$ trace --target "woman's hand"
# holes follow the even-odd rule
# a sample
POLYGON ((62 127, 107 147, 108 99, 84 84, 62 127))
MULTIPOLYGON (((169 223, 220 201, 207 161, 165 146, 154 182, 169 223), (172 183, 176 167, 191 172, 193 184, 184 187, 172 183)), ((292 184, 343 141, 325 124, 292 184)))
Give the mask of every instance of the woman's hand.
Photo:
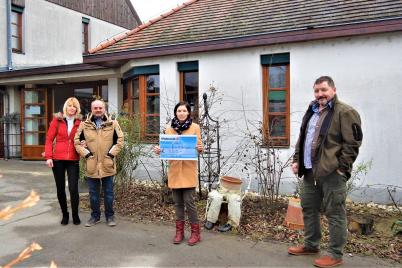
POLYGON ((52 168, 53 166, 53 160, 52 159, 48 159, 47 161, 46 159, 46 163, 49 168, 52 168))
POLYGON ((199 153, 201 153, 203 151, 203 147, 202 144, 197 144, 197 147, 196 147, 199 153))
POLYGON ((85 140, 81 140, 80 144, 81 144, 82 147, 87 148, 87 145, 85 140))
POLYGON ((160 146, 154 146, 153 150, 156 155, 157 153, 159 156, 161 151, 160 146))

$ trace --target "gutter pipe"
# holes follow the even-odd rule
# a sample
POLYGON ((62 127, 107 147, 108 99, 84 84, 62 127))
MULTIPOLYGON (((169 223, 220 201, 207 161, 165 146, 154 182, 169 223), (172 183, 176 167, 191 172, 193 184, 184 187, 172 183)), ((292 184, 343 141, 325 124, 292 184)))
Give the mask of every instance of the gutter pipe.
POLYGON ((11 0, 6 0, 6 8, 7 26, 7 69, 9 70, 13 70, 12 55, 12 51, 11 32, 11 0))

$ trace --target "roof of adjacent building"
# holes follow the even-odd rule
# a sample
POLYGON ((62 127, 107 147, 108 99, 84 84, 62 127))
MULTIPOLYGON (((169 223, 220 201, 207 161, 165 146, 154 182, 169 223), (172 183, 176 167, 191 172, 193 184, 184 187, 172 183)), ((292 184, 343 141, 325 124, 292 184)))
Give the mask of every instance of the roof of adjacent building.
POLYGON ((191 0, 178 7, 156 18, 125 33, 104 42, 89 51, 93 56, 118 52, 137 51, 152 48, 159 48, 196 43, 258 36, 262 35, 269 36, 274 36, 280 33, 299 33, 311 30, 326 29, 336 27, 351 26, 357 32, 360 25, 371 25, 379 22, 383 27, 376 32, 385 32, 389 30, 398 30, 402 24, 402 0, 191 0), (383 26, 396 21, 398 26, 392 28, 383 26))
POLYGON ((46 1, 71 9, 79 12, 105 21, 122 27, 127 29, 131 29, 138 26, 142 23, 130 0, 112 0, 108 1, 90 0, 46 0, 46 1))

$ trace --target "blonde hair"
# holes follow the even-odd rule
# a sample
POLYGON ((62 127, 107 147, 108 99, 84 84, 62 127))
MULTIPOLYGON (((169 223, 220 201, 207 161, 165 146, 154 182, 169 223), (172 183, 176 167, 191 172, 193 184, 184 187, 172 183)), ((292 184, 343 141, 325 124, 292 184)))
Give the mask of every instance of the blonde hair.
POLYGON ((65 102, 63 106, 63 114, 65 118, 67 115, 67 106, 70 104, 72 104, 76 109, 75 119, 79 117, 81 112, 80 105, 80 104, 77 98, 73 97, 69 97, 65 102))

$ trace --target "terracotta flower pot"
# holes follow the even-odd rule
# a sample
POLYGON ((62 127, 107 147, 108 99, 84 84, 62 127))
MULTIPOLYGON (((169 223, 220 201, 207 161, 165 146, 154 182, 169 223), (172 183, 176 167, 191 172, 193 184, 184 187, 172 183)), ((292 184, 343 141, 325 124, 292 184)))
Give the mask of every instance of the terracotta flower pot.
POLYGON ((289 200, 288 207, 284 223, 289 229, 298 230, 302 230, 304 229, 304 225, 302 209, 300 201, 302 201, 298 198, 290 198, 289 200))
POLYGON ((241 188, 242 180, 238 178, 227 176, 222 176, 220 180, 220 182, 221 186, 228 190, 239 191, 241 191, 241 188))

